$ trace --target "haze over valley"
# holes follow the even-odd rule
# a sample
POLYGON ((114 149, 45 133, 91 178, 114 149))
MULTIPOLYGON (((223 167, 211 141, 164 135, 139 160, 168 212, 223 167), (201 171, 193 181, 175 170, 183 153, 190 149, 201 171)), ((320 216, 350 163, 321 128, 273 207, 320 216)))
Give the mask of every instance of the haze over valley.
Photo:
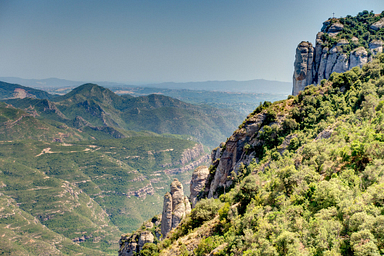
POLYGON ((125 256, 162 255, 346 255, 382 255, 384 251, 384 205, 383 201, 384 173, 384 3, 378 0, 356 1, 205 1, 71 1, 1 1, 0 4, 0 175, 0 255, 114 255, 125 256))

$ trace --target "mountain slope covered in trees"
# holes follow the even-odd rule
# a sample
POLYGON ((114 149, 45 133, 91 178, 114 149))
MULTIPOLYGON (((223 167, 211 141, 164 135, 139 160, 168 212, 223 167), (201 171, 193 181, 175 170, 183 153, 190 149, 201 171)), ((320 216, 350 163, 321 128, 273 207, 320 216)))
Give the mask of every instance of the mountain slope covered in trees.
POLYGON ((213 159, 206 185, 208 189, 216 186, 213 194, 201 193, 202 199, 178 227, 168 234, 167 238, 155 246, 147 244, 141 254, 180 255, 205 255, 213 252, 217 255, 380 255, 384 253, 384 203, 383 199, 384 175, 383 167, 384 159, 384 55, 379 54, 374 60, 361 68, 357 67, 342 74, 334 73, 329 80, 323 80, 320 86, 309 86, 297 96, 291 96, 286 100, 262 105, 256 109, 218 150, 221 156, 213 159), (234 157, 232 167, 224 168, 230 154, 234 157), (233 145, 237 145, 237 154, 233 150, 233 145), (214 183, 219 175, 220 182, 214 183))

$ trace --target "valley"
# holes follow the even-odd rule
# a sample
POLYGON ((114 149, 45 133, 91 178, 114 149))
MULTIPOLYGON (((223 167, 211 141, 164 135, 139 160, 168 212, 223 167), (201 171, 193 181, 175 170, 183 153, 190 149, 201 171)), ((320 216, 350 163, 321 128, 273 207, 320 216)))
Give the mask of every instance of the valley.
MULTIPOLYGON (((323 22, 313 44, 309 40, 296 44, 296 35, 312 30, 303 13, 295 23, 264 11, 268 1, 252 7, 263 12, 263 16, 248 8, 252 3, 174 3, 175 9, 162 3, 145 2, 147 6, 127 1, 124 9, 116 10, 115 3, 101 6, 102 2, 76 4, 50 3, 50 17, 35 23, 39 16, 29 14, 31 34, 36 33, 35 39, 25 32, 18 38, 18 27, 9 15, 5 27, 12 27, 14 35, 8 33, 3 41, 6 43, 16 38, 1 54, 12 67, 8 73, 29 77, 50 77, 36 71, 44 67, 58 77, 70 74, 73 79, 24 79, 10 76, 0 77, 0 255, 119 255, 120 256, 216 255, 251 255, 283 256, 283 255, 327 256, 384 255, 384 12, 364 11, 343 17, 332 16, 323 22), (278 68, 289 60, 282 52, 295 34, 296 48, 293 65, 293 84, 274 80, 224 80, 233 77, 245 79, 259 76, 285 78, 284 71, 278 68), (71 25, 62 30, 61 21, 71 17, 71 25), (290 35, 285 34, 293 24, 302 26, 290 35), (160 82, 174 76, 175 81, 187 81, 190 76, 194 82, 160 82), (140 81, 133 84, 107 81, 140 81), (38 34, 32 24, 47 33, 38 34), (64 38, 69 30, 77 36, 64 38), (26 69, 29 58, 34 60, 33 65, 26 69), (280 31, 274 40, 270 31, 280 31), (73 81, 93 76, 86 82, 73 81), (14 53, 28 49, 22 56, 14 53), (105 16, 102 14, 114 9, 115 11, 105 16), (8 52, 12 52, 12 58, 6 58, 8 52), (181 33, 177 27, 183 24, 181 33)), ((310 13, 314 20, 323 11, 319 7, 316 13, 310 13)), ((45 9, 37 0, 35 9, 45 9)), ((292 3, 284 11, 299 7, 292 3)), ((13 2, 6 5, 12 10, 13 2)))

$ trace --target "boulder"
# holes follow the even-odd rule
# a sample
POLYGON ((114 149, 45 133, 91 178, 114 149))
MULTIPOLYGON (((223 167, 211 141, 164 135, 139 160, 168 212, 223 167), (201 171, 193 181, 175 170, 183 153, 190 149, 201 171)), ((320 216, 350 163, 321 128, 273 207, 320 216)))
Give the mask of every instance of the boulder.
POLYGON ((327 31, 328 33, 331 37, 335 36, 340 32, 343 30, 344 26, 344 25, 337 21, 338 22, 333 23, 328 29, 327 31))

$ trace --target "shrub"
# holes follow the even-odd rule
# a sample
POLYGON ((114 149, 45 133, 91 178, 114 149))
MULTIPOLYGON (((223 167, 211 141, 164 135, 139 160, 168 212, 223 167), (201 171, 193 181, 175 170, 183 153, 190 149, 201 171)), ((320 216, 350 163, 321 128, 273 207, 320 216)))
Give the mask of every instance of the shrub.
POLYGON ((218 211, 222 206, 224 204, 217 199, 209 198, 211 199, 203 199, 197 203, 195 207, 192 211, 190 216, 191 220, 192 228, 194 228, 198 227, 205 221, 206 221, 210 220, 214 218, 218 212, 218 211))

